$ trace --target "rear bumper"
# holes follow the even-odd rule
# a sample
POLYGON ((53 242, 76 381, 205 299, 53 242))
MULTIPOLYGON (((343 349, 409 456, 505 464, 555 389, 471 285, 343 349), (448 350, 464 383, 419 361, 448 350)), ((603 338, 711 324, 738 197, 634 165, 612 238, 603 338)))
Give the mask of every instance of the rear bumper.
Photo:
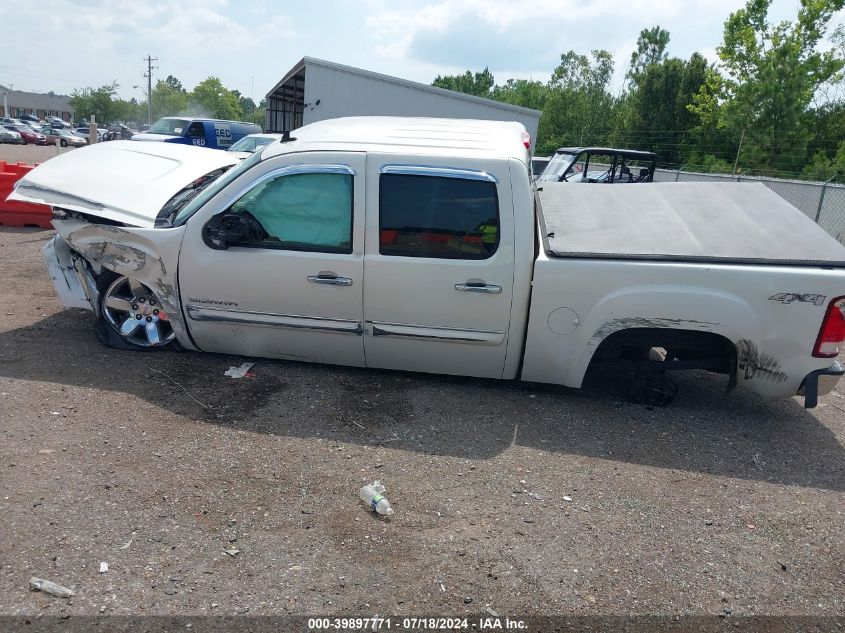
POLYGON ((829 394, 836 386, 843 374, 845 374, 845 367, 836 360, 830 367, 812 372, 806 376, 802 385, 797 395, 803 395, 805 399, 805 409, 813 408, 817 406, 819 396, 829 394))

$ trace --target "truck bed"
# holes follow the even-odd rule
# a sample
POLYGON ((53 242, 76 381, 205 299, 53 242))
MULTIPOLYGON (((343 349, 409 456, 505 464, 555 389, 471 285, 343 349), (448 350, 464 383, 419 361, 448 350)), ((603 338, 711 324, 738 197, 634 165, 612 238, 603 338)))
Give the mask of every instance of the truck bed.
POLYGON ((565 183, 544 183, 538 191, 538 212, 544 249, 548 257, 652 260, 816 266, 845 268, 845 248, 804 214, 761 183, 707 183, 685 182, 641 185, 600 185, 565 183))

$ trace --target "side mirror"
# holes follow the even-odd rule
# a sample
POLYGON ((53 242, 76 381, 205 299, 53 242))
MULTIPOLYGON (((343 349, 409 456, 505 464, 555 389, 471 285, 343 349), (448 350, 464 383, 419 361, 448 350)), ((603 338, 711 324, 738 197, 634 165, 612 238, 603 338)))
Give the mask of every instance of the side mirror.
POLYGON ((203 228, 203 239, 208 247, 218 250, 225 250, 232 245, 243 242, 254 242, 266 239, 267 234, 258 222, 250 214, 224 213, 211 219, 203 228))

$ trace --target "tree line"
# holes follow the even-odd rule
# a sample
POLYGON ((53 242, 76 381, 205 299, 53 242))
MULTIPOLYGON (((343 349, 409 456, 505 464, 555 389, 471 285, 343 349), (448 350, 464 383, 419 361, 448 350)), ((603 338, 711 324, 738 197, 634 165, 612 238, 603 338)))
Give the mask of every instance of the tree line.
POLYGON ((845 23, 834 28, 832 22, 845 0, 801 0, 795 19, 772 23, 768 14, 772 0, 747 0, 746 6, 730 15, 724 25, 723 41, 717 49, 719 62, 711 65, 699 52, 686 59, 667 56, 670 33, 659 26, 642 30, 627 65, 624 88, 616 94, 610 89, 616 63, 611 53, 602 49, 585 54, 571 50, 565 53, 547 81, 512 79, 498 85, 490 70, 435 77, 433 85, 542 111, 536 142, 536 155, 547 155, 564 146, 609 146, 656 151, 660 165, 703 171, 806 178, 816 180, 845 177, 845 23), (822 43, 828 33, 832 46, 822 43))
MULTIPOLYGON (((180 81, 169 74, 166 79, 157 81, 152 90, 151 110, 153 122, 164 116, 201 116, 231 120, 248 121, 263 125, 265 118, 264 99, 257 106, 251 98, 242 95, 239 91, 226 88, 218 77, 210 76, 199 83, 190 91, 186 90, 180 81)), ((96 88, 90 87, 73 91, 69 101, 79 119, 95 115, 97 121, 106 124, 117 121, 124 122, 146 122, 148 117, 148 106, 146 99, 139 101, 134 97, 128 100, 118 97, 119 85, 116 81, 96 88)))

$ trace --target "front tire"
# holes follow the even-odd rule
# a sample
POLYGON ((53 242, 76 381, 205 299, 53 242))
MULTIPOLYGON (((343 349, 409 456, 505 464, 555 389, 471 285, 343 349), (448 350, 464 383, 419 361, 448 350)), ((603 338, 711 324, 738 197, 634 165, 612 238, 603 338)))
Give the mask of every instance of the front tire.
POLYGON ((66 147, 67 145, 67 141, 63 139, 61 139, 60 142, 61 147, 66 147))
POLYGON ((167 315, 154 292, 139 281, 131 278, 112 274, 101 276, 98 284, 100 291, 100 314, 95 329, 98 339, 106 346, 121 350, 144 351, 176 346, 176 337, 167 315))

